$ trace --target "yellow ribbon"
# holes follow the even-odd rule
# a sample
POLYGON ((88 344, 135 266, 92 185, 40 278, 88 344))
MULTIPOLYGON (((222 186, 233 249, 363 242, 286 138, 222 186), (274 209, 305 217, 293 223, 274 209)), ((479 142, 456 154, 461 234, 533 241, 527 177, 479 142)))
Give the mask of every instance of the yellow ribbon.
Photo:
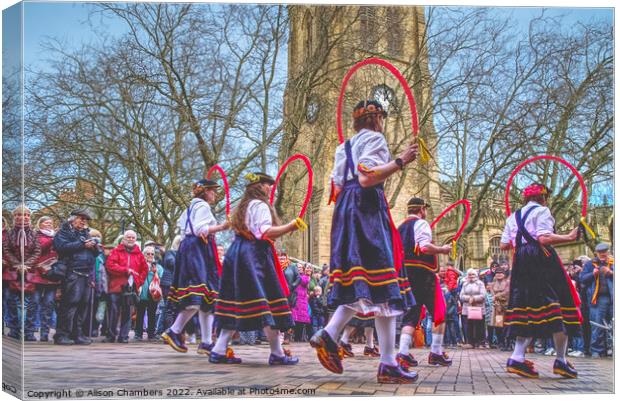
POLYGON ((249 173, 245 175, 245 178, 251 182, 251 183, 255 183, 259 181, 260 179, 261 178, 257 175, 253 173, 249 173))
POLYGON ((580 222, 582 225, 590 235, 593 238, 591 239, 596 239, 596 235, 594 231, 592 229, 587 223, 585 217, 582 216, 580 220, 580 222))
POLYGON ((294 223, 297 229, 302 232, 305 231, 308 227, 308 226, 304 221, 304 220, 299 217, 298 217, 295 219, 295 223, 294 223))
POLYGON ((428 147, 422 137, 418 136, 417 135, 417 139, 420 155, 420 161, 423 163, 427 163, 430 161, 431 157, 430 151, 429 151, 428 147))
POLYGON ((456 240, 453 239, 452 242, 452 247, 451 256, 453 261, 456 261, 457 255, 457 244, 456 240))

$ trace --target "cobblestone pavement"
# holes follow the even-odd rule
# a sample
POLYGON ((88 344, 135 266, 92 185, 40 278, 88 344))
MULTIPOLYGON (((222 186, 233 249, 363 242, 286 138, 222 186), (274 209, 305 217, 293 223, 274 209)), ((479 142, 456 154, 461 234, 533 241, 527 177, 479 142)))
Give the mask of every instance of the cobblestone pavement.
MULTIPOLYGON (((266 364, 269 353, 267 345, 234 347, 236 355, 244 359, 242 365, 211 365, 206 357, 196 354, 196 345, 190 345, 190 351, 184 355, 159 342, 131 342, 127 344, 106 344, 98 342, 90 346, 76 346, 64 347, 38 343, 26 343, 24 350, 24 396, 28 399, 36 398, 43 391, 70 391, 60 395, 64 398, 105 398, 109 396, 128 398, 161 398, 225 396, 289 396, 366 395, 380 396, 395 395, 438 395, 609 393, 614 391, 613 359, 573 358, 573 362, 579 372, 579 378, 574 380, 561 379, 551 373, 554 358, 530 353, 527 358, 534 361, 541 374, 541 379, 527 379, 506 373, 504 367, 509 353, 484 349, 470 350, 458 348, 447 350, 454 360, 453 367, 431 367, 426 362, 428 349, 415 349, 411 351, 420 362, 418 382, 410 385, 380 384, 376 382, 377 359, 362 356, 363 345, 353 345, 358 356, 344 360, 345 373, 341 375, 332 374, 321 367, 312 349, 305 343, 292 344, 289 349, 301 359, 299 365, 287 367, 270 367, 266 364)), ((21 346, 17 341, 3 337, 3 382, 19 383, 18 373, 20 365, 19 350, 21 346)))

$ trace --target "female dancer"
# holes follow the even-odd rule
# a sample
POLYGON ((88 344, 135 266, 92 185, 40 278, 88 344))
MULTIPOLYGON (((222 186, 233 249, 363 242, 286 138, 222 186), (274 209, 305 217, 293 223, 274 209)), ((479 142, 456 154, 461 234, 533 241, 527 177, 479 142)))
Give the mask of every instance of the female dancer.
POLYGON ((197 349, 198 354, 209 355, 212 346, 213 310, 219 287, 218 267, 219 263, 215 241, 215 233, 228 229, 228 223, 218 224, 211 211, 210 205, 216 201, 216 190, 219 186, 215 181, 203 179, 194 183, 192 191, 194 195, 189 207, 181 216, 177 225, 180 229, 183 237, 176 256, 175 270, 168 300, 177 304, 180 311, 173 324, 161 337, 175 350, 179 352, 187 352, 188 349, 181 334, 185 326, 198 311, 202 340, 197 349))
POLYGON ((554 219, 547 205, 550 190, 543 185, 533 184, 525 188, 523 195, 525 206, 518 210, 508 217, 501 241, 501 248, 505 250, 515 247, 514 262, 511 275, 509 302, 503 320, 509 337, 516 337, 514 352, 507 362, 507 372, 534 379, 539 375, 532 362, 525 359, 526 349, 533 337, 553 337, 555 348, 557 355, 553 368, 553 372, 567 378, 577 378, 577 372, 571 363, 566 360, 566 354, 568 335, 577 335, 580 329, 579 300, 555 250, 551 245, 574 241, 577 237, 578 229, 573 229, 569 234, 559 235, 554 233, 554 219))
POLYGON ((233 212, 231 221, 236 237, 225 256, 219 296, 215 306, 216 326, 222 330, 211 352, 209 361, 213 363, 240 364, 242 359, 235 357, 228 344, 235 330, 242 331, 263 330, 270 344, 271 353, 268 361, 269 365, 293 365, 299 362, 297 358, 285 353, 281 345, 279 332, 290 329, 294 324, 287 298, 288 288, 273 245, 273 240, 299 228, 296 220, 279 226, 279 219, 273 207, 269 202, 269 195, 275 179, 263 173, 252 173, 246 177, 249 181, 239 205, 233 212))
POLYGON ((389 214, 389 210, 383 189, 383 181, 417 158, 417 144, 410 144, 396 160, 392 160, 383 132, 383 120, 387 115, 381 104, 374 100, 360 101, 353 110, 354 129, 357 133, 336 149, 335 162, 332 178, 335 190, 332 195, 337 195, 332 224, 330 270, 331 290, 328 297, 328 305, 337 309, 326 327, 315 334, 309 343, 316 349, 320 363, 335 374, 343 371, 336 341, 346 324, 356 313, 367 314, 374 311, 381 357, 377 377, 379 383, 411 383, 417 379, 417 373, 408 373, 401 369, 394 356, 396 325, 396 318, 409 304, 414 302, 407 282, 401 294, 398 270, 402 263, 402 244, 389 214))

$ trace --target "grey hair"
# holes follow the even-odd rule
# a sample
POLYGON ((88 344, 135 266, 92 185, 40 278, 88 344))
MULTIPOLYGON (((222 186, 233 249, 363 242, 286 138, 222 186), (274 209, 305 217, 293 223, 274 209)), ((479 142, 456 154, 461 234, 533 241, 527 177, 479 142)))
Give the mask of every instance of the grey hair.
POLYGON ((471 268, 467 270, 467 271, 468 276, 471 272, 472 273, 477 277, 479 276, 478 271, 475 269, 471 268))
POLYGON ((123 234, 123 238, 127 236, 129 234, 133 234, 137 239, 137 235, 135 231, 131 230, 126 230, 123 234))
POLYGON ((154 247, 150 245, 147 246, 146 245, 142 251, 145 256, 147 251, 148 250, 154 251, 153 252, 154 254, 155 250, 155 247, 154 247))
POLYGON ((79 216, 75 215, 70 215, 67 219, 68 222, 72 222, 79 216))

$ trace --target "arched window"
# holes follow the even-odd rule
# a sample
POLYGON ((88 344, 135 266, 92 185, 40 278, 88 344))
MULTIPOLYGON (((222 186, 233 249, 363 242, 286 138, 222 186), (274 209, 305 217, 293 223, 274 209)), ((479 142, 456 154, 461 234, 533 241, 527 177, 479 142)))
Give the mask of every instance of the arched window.
POLYGON ((492 260, 497 262, 501 264, 502 263, 509 263, 510 256, 508 251, 501 250, 500 245, 500 241, 501 239, 499 235, 490 239, 489 244, 489 251, 488 253, 492 260))

